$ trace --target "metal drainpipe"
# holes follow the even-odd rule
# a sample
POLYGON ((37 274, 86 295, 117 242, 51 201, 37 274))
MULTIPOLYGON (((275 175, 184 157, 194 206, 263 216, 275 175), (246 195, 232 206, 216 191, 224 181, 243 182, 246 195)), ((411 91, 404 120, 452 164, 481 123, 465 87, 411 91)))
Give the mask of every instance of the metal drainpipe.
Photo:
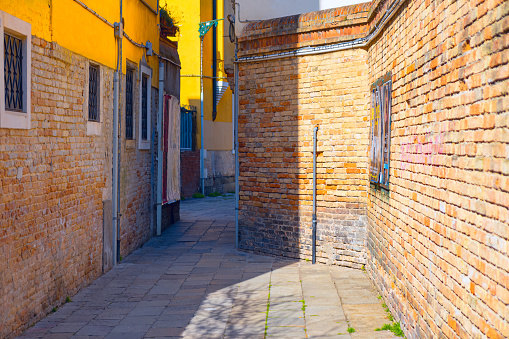
POLYGON ((200 133, 200 168, 201 188, 202 194, 205 194, 204 184, 205 180, 204 175, 204 151, 205 153, 204 144, 204 107, 203 100, 204 102, 203 75, 203 37, 201 37, 200 52, 200 109, 201 113, 200 128, 201 128, 200 133))
MULTIPOLYGON (((217 114, 216 104, 217 94, 216 92, 217 88, 217 79, 216 81, 217 73, 217 27, 215 24, 212 29, 212 37, 213 41, 212 52, 212 68, 214 80, 213 78, 212 82, 213 86, 212 87, 212 114, 213 122, 216 118, 217 114)), ((216 0, 212 0, 213 11, 213 15, 212 19, 215 20, 217 19, 217 5, 216 0)))
POLYGON ((159 98, 158 107, 158 115, 157 119, 158 139, 157 174, 157 195, 156 199, 157 209, 157 236, 161 236, 162 210, 162 190, 163 162, 162 132, 163 114, 163 94, 164 86, 164 63, 159 59, 159 89, 158 94, 159 98))
POLYGON ((112 152, 113 157, 112 184, 112 220, 113 218, 112 227, 112 239, 113 265, 115 266, 117 263, 117 236, 118 238, 117 225, 118 211, 117 207, 118 199, 117 200, 118 183, 117 179, 118 173, 118 105, 118 95, 119 91, 118 86, 118 64, 117 69, 114 74, 114 99, 113 122, 113 148, 112 152))
MULTIPOLYGON (((117 239, 117 250, 116 254, 117 258, 117 261, 120 261, 120 220, 121 216, 120 209, 120 197, 121 179, 120 181, 121 173, 121 117, 119 103, 119 99, 117 99, 117 139, 118 146, 117 147, 118 153, 115 154, 118 156, 117 177, 117 239)), ((122 67, 122 46, 123 34, 119 40, 119 61, 118 65, 119 69, 117 75, 118 89, 117 98, 119 97, 122 91, 121 87, 122 67)), ((120 23, 123 27, 123 2, 124 1, 120 0, 120 23)))
MULTIPOLYGON (((234 103, 235 107, 234 118, 234 137, 235 159, 235 236, 236 250, 239 246, 239 163, 238 130, 239 101, 239 64, 235 62, 234 77, 235 94, 234 103)), ((236 41, 235 54, 235 59, 237 59, 237 43, 236 41)))
POLYGON ((316 230, 317 226, 316 205, 316 185, 317 180, 316 179, 317 175, 316 164, 317 142, 317 137, 318 125, 313 130, 313 200, 312 223, 312 264, 316 264, 316 230))

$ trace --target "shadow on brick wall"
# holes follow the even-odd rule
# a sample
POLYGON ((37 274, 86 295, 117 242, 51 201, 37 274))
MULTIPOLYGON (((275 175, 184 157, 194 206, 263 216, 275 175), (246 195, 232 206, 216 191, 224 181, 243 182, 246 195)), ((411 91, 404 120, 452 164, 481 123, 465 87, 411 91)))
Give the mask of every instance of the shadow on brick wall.
POLYGON ((300 257, 300 232, 301 218, 298 205, 302 203, 300 187, 302 178, 306 176, 300 167, 298 154, 300 150, 299 142, 297 97, 294 95, 298 85, 298 62, 294 59, 281 59, 267 62, 262 67, 257 63, 243 65, 240 72, 239 131, 239 162, 240 170, 239 183, 240 187, 239 226, 239 245, 241 249, 296 258, 300 257))

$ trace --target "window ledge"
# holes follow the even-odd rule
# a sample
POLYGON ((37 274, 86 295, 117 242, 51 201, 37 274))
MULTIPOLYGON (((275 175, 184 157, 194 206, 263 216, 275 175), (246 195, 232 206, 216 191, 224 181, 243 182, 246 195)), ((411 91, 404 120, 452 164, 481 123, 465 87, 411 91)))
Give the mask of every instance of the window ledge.
POLYGON ((87 136, 100 136, 102 133, 102 125, 100 122, 88 121, 87 122, 87 136))
POLYGON ((31 129, 31 44, 31 24, 0 10, 0 35, 2 42, 0 45, 0 64, 4 65, 4 46, 5 32, 22 40, 22 87, 23 95, 22 102, 23 112, 11 111, 6 108, 5 100, 3 99, 5 92, 5 88, 4 67, 0 72, 0 91, 2 98, 0 101, 0 128, 23 129, 31 129))

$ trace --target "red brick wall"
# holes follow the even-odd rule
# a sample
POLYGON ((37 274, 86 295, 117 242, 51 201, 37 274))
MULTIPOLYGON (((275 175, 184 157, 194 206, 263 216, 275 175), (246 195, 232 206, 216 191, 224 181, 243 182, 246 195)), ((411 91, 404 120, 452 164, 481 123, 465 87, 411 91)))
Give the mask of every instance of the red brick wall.
POLYGON ((183 150, 180 154, 181 166, 181 196, 184 198, 190 198, 195 193, 199 192, 200 186, 200 151, 183 150))

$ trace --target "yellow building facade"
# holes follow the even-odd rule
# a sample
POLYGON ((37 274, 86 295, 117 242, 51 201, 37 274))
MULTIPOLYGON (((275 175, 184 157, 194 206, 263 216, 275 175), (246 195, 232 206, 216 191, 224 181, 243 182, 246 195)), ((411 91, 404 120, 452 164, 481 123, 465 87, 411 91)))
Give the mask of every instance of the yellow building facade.
MULTIPOLYGON (((184 1, 174 2, 170 0, 165 0, 170 13, 175 19, 180 32, 172 39, 178 41, 178 49, 182 64, 181 75, 181 106, 187 109, 196 110, 194 142, 194 152, 204 149, 203 155, 204 159, 204 180, 199 183, 200 188, 204 183, 206 193, 215 191, 224 192, 233 191, 234 187, 233 120, 233 98, 232 87, 227 80, 227 71, 233 73, 233 47, 228 38, 229 33, 227 16, 231 0, 216 0, 184 1), (203 107, 204 119, 202 128, 200 121, 200 96, 201 92, 200 79, 200 41, 199 24, 210 20, 219 19, 216 29, 212 28, 203 36, 203 53, 202 64, 203 86, 203 107), (214 49, 214 33, 216 40, 216 48, 214 49), (214 62, 217 68, 214 74, 214 62)), ((183 172, 182 179, 184 197, 192 194, 198 188, 195 184, 185 192, 185 176, 183 172)), ((183 165, 193 150, 183 150, 181 154, 183 165)), ((194 171, 200 171, 194 165, 194 171)))
MULTIPOLYGON (((67 0, 23 0, 19 1, 1 0, 0 5, 1 10, 31 24, 32 28, 31 34, 49 42, 56 42, 60 46, 113 69, 116 67, 116 43, 111 25, 120 20, 120 1, 109 1, 85 0, 81 1, 67 0), (108 22, 105 22, 96 16, 86 8, 95 12, 108 22)), ((158 0, 122 0, 122 8, 124 23, 124 31, 134 41, 141 44, 151 41, 154 52, 159 50, 159 36, 157 6, 158 0)), ((128 60, 139 61, 145 53, 145 49, 135 46, 124 38, 123 49, 123 57, 128 60)), ((150 58, 146 60, 152 69, 157 70, 158 64, 157 58, 150 58)), ((158 75, 156 71, 152 79, 152 86, 158 87, 158 75)), ((126 63, 122 62, 122 68, 125 75, 126 63)))

